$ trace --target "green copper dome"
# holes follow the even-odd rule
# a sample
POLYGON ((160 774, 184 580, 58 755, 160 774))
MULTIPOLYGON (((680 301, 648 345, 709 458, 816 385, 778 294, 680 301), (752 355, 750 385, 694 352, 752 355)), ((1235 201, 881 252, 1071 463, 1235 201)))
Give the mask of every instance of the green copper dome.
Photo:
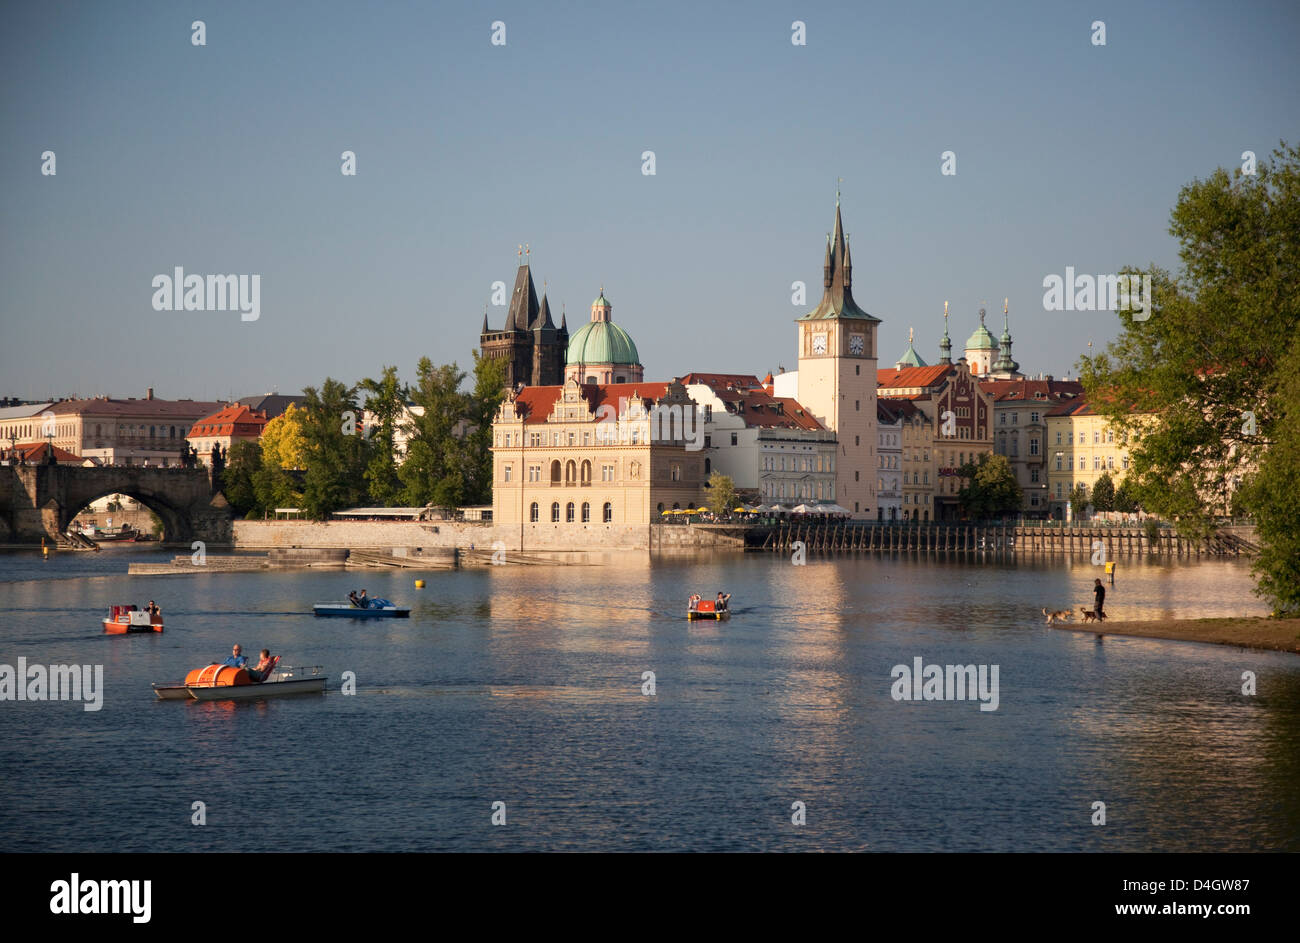
POLYGON ((592 304, 593 307, 612 307, 611 303, 603 296, 603 288, 600 295, 592 304))
POLYGON ((982 350, 986 349, 993 350, 999 347, 993 336, 982 323, 968 339, 965 345, 965 349, 973 349, 982 350))
POLYGON ((636 365, 640 363, 637 348, 628 333, 613 322, 598 321, 585 324, 571 336, 567 349, 566 364, 615 364, 636 365))

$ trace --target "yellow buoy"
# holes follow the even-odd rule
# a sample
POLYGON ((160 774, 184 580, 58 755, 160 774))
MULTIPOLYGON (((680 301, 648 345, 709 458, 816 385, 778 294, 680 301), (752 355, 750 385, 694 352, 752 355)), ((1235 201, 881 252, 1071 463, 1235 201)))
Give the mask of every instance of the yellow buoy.
POLYGON ((418 590, 424 588, 425 584, 425 580, 415 580, 415 586, 418 590))

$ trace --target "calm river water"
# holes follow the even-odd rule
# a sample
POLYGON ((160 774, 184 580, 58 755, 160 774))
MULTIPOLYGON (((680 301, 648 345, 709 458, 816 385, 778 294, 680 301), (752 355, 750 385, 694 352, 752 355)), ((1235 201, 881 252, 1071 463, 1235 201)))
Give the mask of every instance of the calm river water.
MULTIPOLYGON (((304 850, 333 851, 550 850, 1201 851, 1300 850, 1300 657, 1223 647, 1094 636, 1047 629, 1039 610, 1088 604, 1096 567, 1077 562, 812 557, 802 568, 768 555, 685 557, 593 567, 507 567, 451 572, 315 571, 128 578, 126 562, 163 556, 116 548, 97 555, 0 554, 0 664, 103 664, 104 706, 95 713, 74 702, 0 702, 0 851, 304 850), (325 665, 332 679, 327 694, 233 704, 156 701, 149 686, 225 656, 234 642, 283 654, 287 663, 325 665), (892 667, 923 663, 999 666, 999 707, 981 712, 978 701, 894 700, 892 667), (309 607, 361 587, 413 609, 410 621, 314 620, 309 607), (163 606, 168 630, 158 635, 104 637, 99 623, 110 603, 153 600, 163 606), (730 622, 688 624, 682 616, 687 593, 734 593, 730 622), (1241 695, 1242 671, 1257 673, 1258 695, 1241 695), (356 672, 356 696, 338 693, 343 671, 356 672), (192 804, 205 803, 206 826, 191 825, 192 804), (506 825, 491 824, 494 802, 505 802, 506 825), (1106 825, 1091 825, 1095 802, 1105 802, 1106 825), (646 671, 655 672, 656 694, 641 693, 646 671), (804 803, 806 825, 791 824, 795 802, 804 803)), ((1105 607, 1112 618, 1263 614, 1245 563, 1122 562, 1105 607)))

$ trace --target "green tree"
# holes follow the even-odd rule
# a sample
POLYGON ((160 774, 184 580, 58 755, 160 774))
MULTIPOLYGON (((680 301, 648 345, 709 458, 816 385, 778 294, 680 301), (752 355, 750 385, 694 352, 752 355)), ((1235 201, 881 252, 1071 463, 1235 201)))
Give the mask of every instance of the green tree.
POLYGON ((1108 512, 1116 509, 1115 504, 1115 487, 1112 479, 1108 472, 1102 474, 1093 485, 1091 502, 1095 510, 1101 512, 1108 512))
POLYGON ((990 519, 1016 513, 1020 510, 1023 497, 1023 490, 1018 482, 1006 456, 992 453, 981 453, 977 462, 968 462, 958 470, 965 483, 957 495, 962 508, 968 517, 978 519, 990 519))
POLYGON ((1272 602, 1275 612, 1294 614, 1300 607, 1300 336, 1292 340, 1288 353, 1280 366, 1272 406, 1278 417, 1271 446, 1261 460, 1256 472, 1247 482, 1240 494, 1240 503, 1254 515, 1262 549, 1255 568, 1259 581, 1259 592, 1272 602))
POLYGON ((403 485, 402 500, 409 506, 435 505, 452 507, 462 504, 466 489, 462 450, 456 437, 457 427, 463 420, 467 410, 466 397, 459 389, 466 376, 455 363, 435 367, 427 356, 418 361, 416 381, 409 393, 414 407, 418 407, 408 424, 407 456, 398 472, 403 485))
POLYGON ((1137 500, 1126 476, 1115 490, 1114 497, 1114 509, 1122 513, 1134 513, 1138 508, 1137 500))
POLYGON ((466 400, 465 419, 468 425, 459 442, 461 455, 460 465, 465 477, 464 499, 467 504, 490 504, 492 500, 493 457, 492 452, 492 423, 499 407, 505 396, 505 365, 503 360, 482 357, 475 352, 474 385, 466 400))
POLYGON ((365 392, 364 409, 373 415, 372 424, 366 428, 368 458, 364 474, 369 502, 377 506, 392 506, 400 496, 403 486, 399 477, 395 438, 400 424, 404 422, 406 389, 399 379, 396 366, 385 366, 379 379, 362 379, 358 388, 365 392))
POLYGON ((712 472, 708 480, 709 496, 709 507, 713 513, 720 516, 730 514, 737 499, 733 478, 717 472, 712 472))
POLYGON ((1271 449, 1287 437, 1281 423, 1288 414, 1286 364, 1300 323, 1300 149, 1283 143, 1251 176, 1219 170, 1182 188, 1172 213, 1170 231, 1180 241, 1181 272, 1177 279, 1152 267, 1154 306, 1149 320, 1135 320, 1132 312, 1119 312, 1122 334, 1103 354, 1081 360, 1081 377, 1093 408, 1142 436, 1130 452, 1136 496, 1143 509, 1178 521, 1180 533, 1196 537, 1212 529, 1214 516, 1229 508, 1237 476, 1247 477, 1243 506, 1255 516, 1262 540, 1278 541, 1259 559, 1260 590, 1280 605, 1286 604, 1298 547, 1286 539, 1294 519, 1284 501, 1271 500, 1261 488, 1288 482, 1286 448, 1279 459, 1269 460, 1271 449), (1147 421, 1136 418, 1137 409, 1151 416, 1147 421))
POLYGON ((236 515, 244 516, 259 507, 257 492, 254 482, 254 476, 262 469, 262 447, 257 441, 238 441, 231 445, 222 477, 222 492, 236 515))
POLYGON ((354 389, 327 377, 319 392, 313 386, 304 389, 306 414, 303 427, 307 465, 301 507, 310 518, 323 521, 332 511, 359 504, 365 493, 364 469, 365 465, 364 437, 359 433, 358 417, 360 413, 354 389), (345 429, 353 430, 351 435, 345 429))
POLYGON ((1086 488, 1083 484, 1079 483, 1072 488, 1069 494, 1068 499, 1072 514, 1072 520, 1083 520, 1086 516, 1086 512, 1089 501, 1086 488))

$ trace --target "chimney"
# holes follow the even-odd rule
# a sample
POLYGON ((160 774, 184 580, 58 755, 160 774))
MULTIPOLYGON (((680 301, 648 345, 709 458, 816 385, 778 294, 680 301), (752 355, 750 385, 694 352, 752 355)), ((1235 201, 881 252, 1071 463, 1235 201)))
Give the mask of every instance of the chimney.
POLYGON ((146 400, 154 400, 154 390, 151 386, 147 389, 147 393, 146 400))

